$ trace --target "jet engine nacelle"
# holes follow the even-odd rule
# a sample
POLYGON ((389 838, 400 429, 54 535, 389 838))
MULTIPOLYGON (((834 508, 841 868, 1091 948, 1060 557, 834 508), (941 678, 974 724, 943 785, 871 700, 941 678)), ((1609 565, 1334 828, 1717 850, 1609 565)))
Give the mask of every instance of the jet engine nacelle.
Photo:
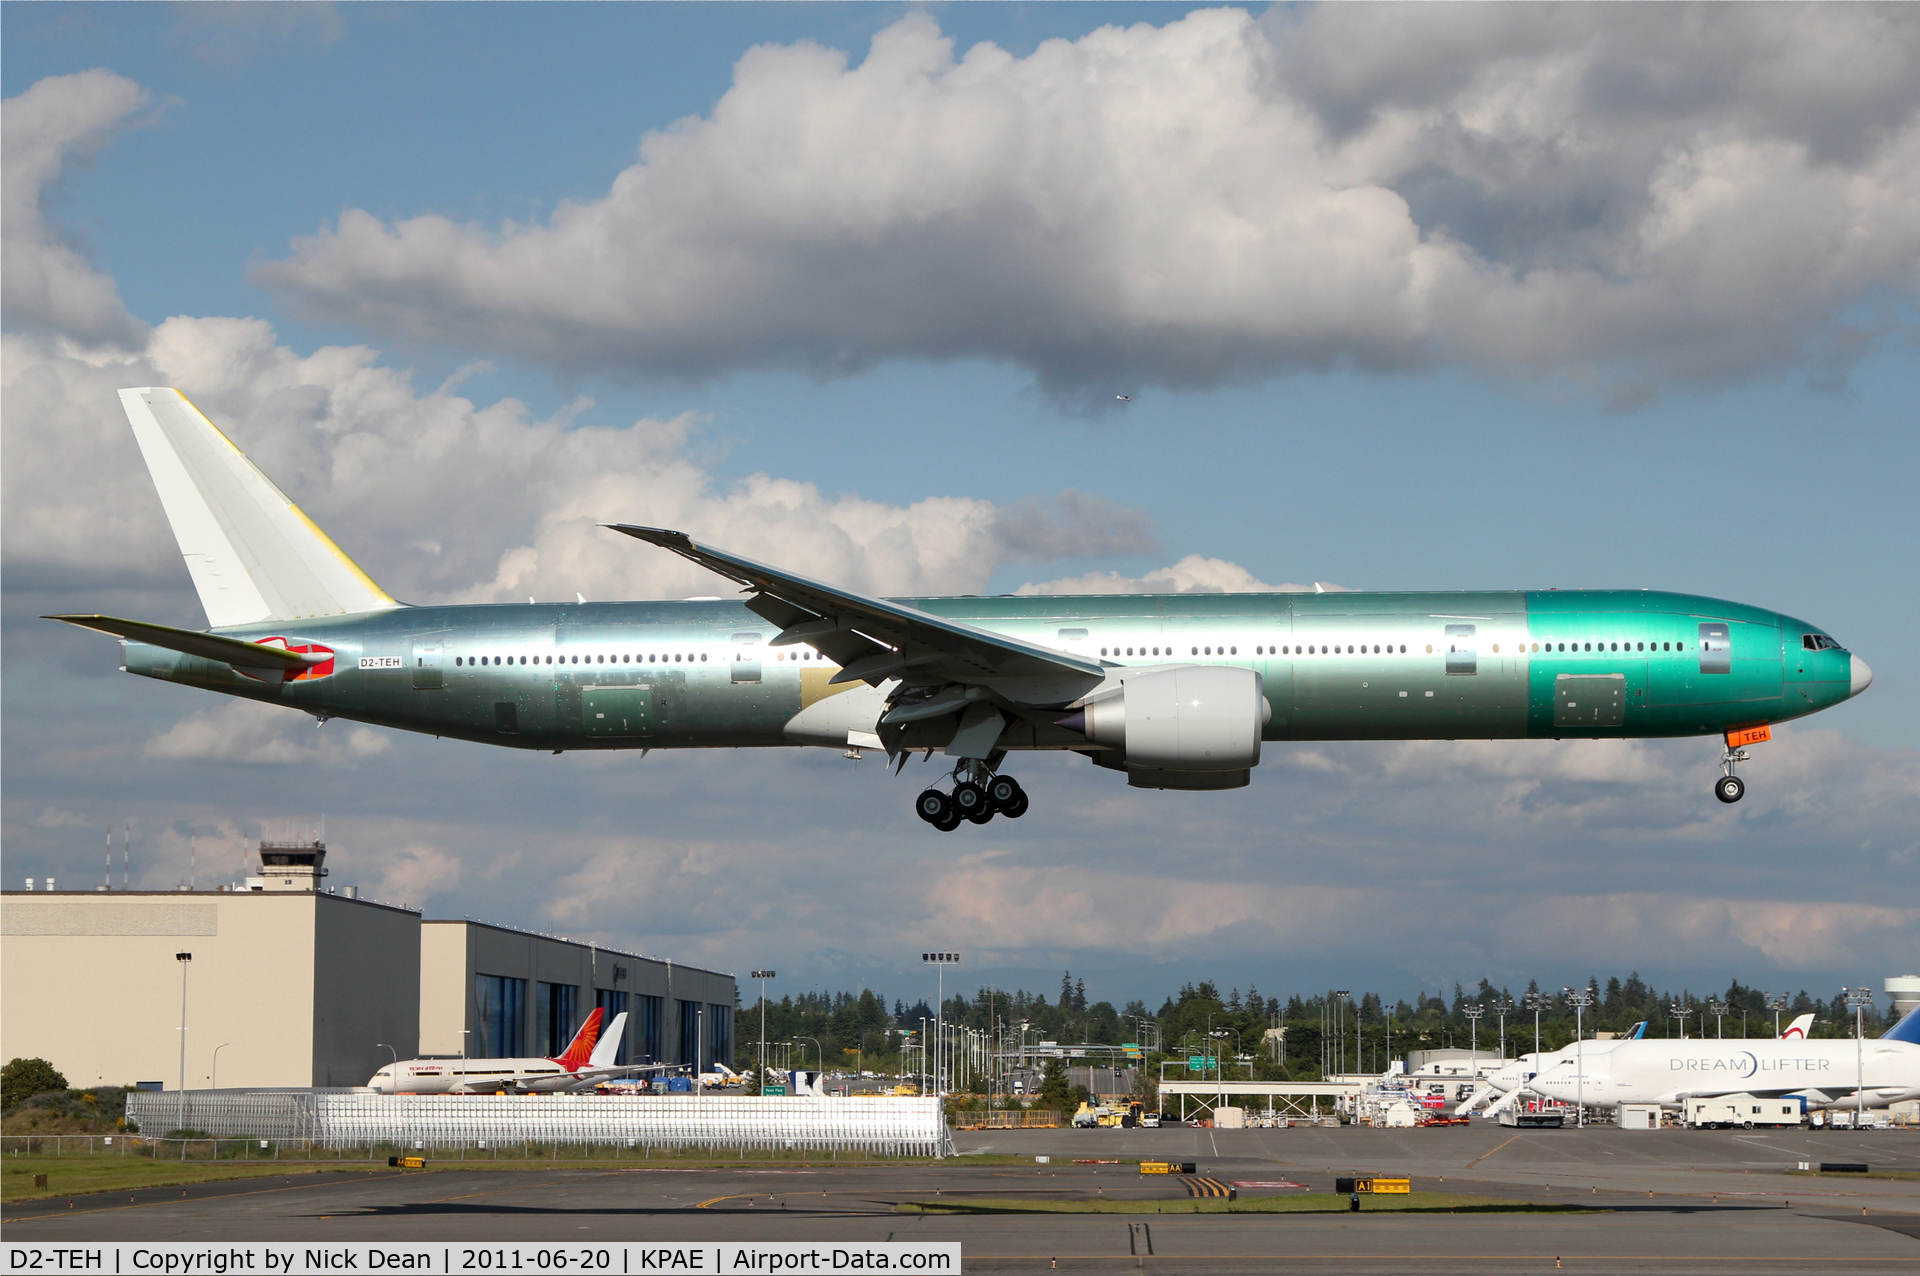
POLYGON ((1117 693, 1092 701, 1062 724, 1122 754, 1132 783, 1139 787, 1211 789, 1244 785, 1248 770, 1259 763, 1262 729, 1271 714, 1260 673, 1239 667, 1178 666, 1129 674, 1117 693))

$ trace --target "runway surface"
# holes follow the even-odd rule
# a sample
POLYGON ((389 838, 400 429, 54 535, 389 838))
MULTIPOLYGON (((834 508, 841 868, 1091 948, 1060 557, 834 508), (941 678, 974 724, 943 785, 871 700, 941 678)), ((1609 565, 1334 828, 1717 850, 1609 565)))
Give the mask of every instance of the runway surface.
POLYGON ((1490 1271, 1920 1271, 1920 1181, 1787 1174, 1798 1161, 1864 1161, 1881 1170, 1920 1170, 1920 1134, 1897 1131, 1522 1131, 1481 1125, 1474 1128, 961 1132, 959 1158, 929 1165, 659 1167, 314 1175, 160 1189, 9 1206, 0 1215, 9 1241, 434 1241, 453 1245, 524 1241, 961 1241, 967 1270, 985 1272, 1149 1270, 1206 1273, 1295 1271, 1476 1273, 1490 1271), (1599 1212, 1575 1215, 900 1215, 892 1207, 902 1200, 1092 1196, 1189 1199, 1183 1181, 1144 1179, 1133 1165, 1071 1165, 1074 1157, 1193 1160, 1199 1175, 1235 1187, 1241 1197, 1331 1189, 1336 1175, 1409 1175, 1418 1189, 1585 1206, 1599 1212), (1130 1254, 1129 1222, 1151 1224, 1154 1255, 1130 1254), (980 1163, 964 1153, 1026 1157, 1021 1165, 980 1163))

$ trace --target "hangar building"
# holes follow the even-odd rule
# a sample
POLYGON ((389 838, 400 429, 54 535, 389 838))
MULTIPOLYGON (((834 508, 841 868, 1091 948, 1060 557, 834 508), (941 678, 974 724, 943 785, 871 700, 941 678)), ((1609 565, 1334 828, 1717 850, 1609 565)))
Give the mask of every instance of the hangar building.
POLYGON ((649 957, 481 922, 425 920, 419 911, 361 898, 353 888, 323 890, 324 844, 261 844, 262 875, 211 892, 6 891, 0 903, 0 1055, 48 1058, 75 1086, 145 1083, 153 1088, 198 1088, 362 1086, 383 1062, 422 1055, 536 1056, 557 1054, 592 1007, 629 1014, 621 1061, 698 1064, 733 1060, 734 977, 649 957))

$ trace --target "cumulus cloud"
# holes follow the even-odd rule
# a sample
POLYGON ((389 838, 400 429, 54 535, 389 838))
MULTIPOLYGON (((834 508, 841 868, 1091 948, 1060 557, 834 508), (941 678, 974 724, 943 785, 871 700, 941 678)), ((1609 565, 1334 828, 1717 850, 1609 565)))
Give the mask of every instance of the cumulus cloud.
POLYGON ((1266 584, 1240 565, 1225 560, 1193 554, 1167 566, 1134 578, 1115 572, 1097 572, 1020 586, 1016 593, 1038 595, 1060 594, 1073 595, 1140 593, 1293 592, 1338 591, 1344 587, 1323 582, 1316 585, 1266 584))
POLYGON ((144 328, 127 313, 113 278, 93 268, 79 245, 48 216, 47 203, 66 168, 95 154, 149 99, 138 83, 99 69, 41 80, 0 107, 0 306, 9 327, 44 330, 88 343, 122 347, 138 346, 144 328))
POLYGON ((1750 375, 1800 357, 1843 370, 1849 307, 1920 284, 1920 17, 1894 6, 1538 9, 1339 5, 1259 20, 1232 8, 1046 42, 1022 59, 984 42, 960 54, 927 14, 912 14, 878 34, 863 61, 809 42, 751 49, 712 114, 651 133, 603 198, 560 206, 541 224, 462 225, 435 213, 389 222, 355 209, 253 272, 307 314, 399 338, 468 346, 568 368, 683 379, 778 366, 833 377, 889 359, 989 358, 1027 366, 1052 393, 1094 404, 1137 384, 1202 387, 1313 368, 1415 369, 1446 361, 1504 374, 1563 376, 1626 396, 1750 375))
POLYGON ((372 893, 375 898, 402 902, 411 906, 424 908, 429 900, 458 887, 465 872, 462 859, 430 845, 412 844, 404 847, 396 854, 388 854, 383 849, 364 856, 360 862, 377 864, 378 875, 373 884, 372 893))
POLYGON ((141 755, 148 760, 170 762, 203 762, 274 766, 352 766, 387 752, 392 746, 391 736, 376 729, 342 723, 339 728, 322 727, 316 731, 316 720, 283 707, 246 700, 224 699, 212 707, 198 711, 151 737, 141 755))
POLYGON ((178 385, 390 592, 410 602, 488 602, 526 599, 676 597, 734 590, 686 561, 638 545, 599 526, 607 520, 677 527, 711 543, 863 591, 896 595, 978 592, 1001 564, 1142 550, 1154 545, 1143 514, 1073 491, 1004 506, 969 496, 935 496, 904 506, 823 492, 811 484, 758 473, 730 486, 718 483, 693 455, 694 415, 615 426, 580 426, 569 411, 539 419, 511 398, 482 406, 442 388, 424 394, 368 347, 326 347, 304 356, 278 343, 270 325, 260 320, 175 317, 158 326, 140 356, 77 358, 31 336, 6 337, 7 567, 28 579, 74 586, 178 575, 177 553, 114 394, 116 386, 178 385))

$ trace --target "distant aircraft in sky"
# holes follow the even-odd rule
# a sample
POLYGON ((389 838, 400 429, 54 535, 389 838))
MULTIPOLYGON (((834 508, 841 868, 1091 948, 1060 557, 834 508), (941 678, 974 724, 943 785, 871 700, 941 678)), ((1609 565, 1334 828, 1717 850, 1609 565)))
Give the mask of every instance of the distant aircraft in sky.
POLYGON ((395 1061, 379 1069, 369 1081, 368 1088, 382 1094, 458 1094, 550 1092, 584 1088, 615 1073, 636 1070, 616 1063, 627 1014, 617 1013, 603 1038, 600 1033, 604 1010, 596 1007, 584 1020, 564 1052, 553 1058, 432 1058, 395 1061))
POLYGON ((1015 751, 1070 750, 1146 789, 1221 790, 1246 786, 1267 741, 1725 736, 1716 796, 1733 803, 1745 793, 1734 767, 1774 724, 1823 710, 1867 689, 1872 671, 1818 626, 1758 607, 1681 594, 1634 590, 1418 593, 1304 593, 874 598, 728 553, 673 530, 610 522, 609 529, 677 554, 740 586, 740 600, 405 606, 384 592, 176 389, 143 387, 119 392, 211 626, 202 632, 93 614, 49 617, 121 637, 126 672, 361 722, 509 747, 550 750, 808 746, 884 751, 900 768, 914 753, 950 759, 951 775, 916 798, 916 813, 941 830, 1025 813, 1029 797, 1004 765, 1015 751))
POLYGON ((1133 397, 1129 395, 1116 395, 1115 397, 1116 401, 1126 402, 1130 402, 1133 397))

